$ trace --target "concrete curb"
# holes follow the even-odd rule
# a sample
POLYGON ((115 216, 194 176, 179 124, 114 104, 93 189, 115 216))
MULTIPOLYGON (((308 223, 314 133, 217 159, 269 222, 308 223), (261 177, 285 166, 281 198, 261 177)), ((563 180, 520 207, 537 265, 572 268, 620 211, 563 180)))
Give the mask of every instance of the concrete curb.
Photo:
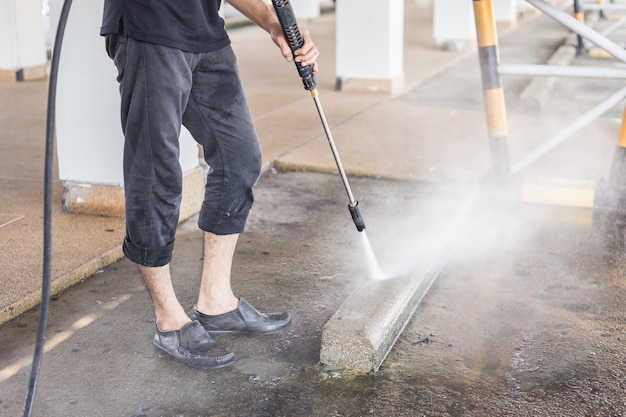
MULTIPOLYGON (((121 244, 105 252, 101 255, 74 269, 58 277, 53 277, 50 291, 51 295, 56 295, 85 279, 95 274, 101 269, 106 267, 116 262, 124 257, 121 244)), ((41 291, 37 290, 24 297, 6 309, 0 312, 0 324, 3 324, 15 318, 21 314, 39 305, 41 301, 41 291)))
POLYGON ((444 249, 432 256, 432 262, 423 270, 406 277, 385 281, 372 280, 360 285, 346 300, 323 328, 320 358, 320 363, 325 366, 338 367, 358 373, 377 371, 420 303, 446 264, 449 251, 444 249))
MULTIPOLYGON (((541 77, 533 79, 520 95, 520 104, 522 108, 528 111, 541 112, 545 104, 549 99, 556 83, 559 77, 541 77)), ((547 62, 548 65, 568 66, 576 56, 576 49, 574 45, 565 44, 560 46, 547 62)))
MULTIPOLYGON (((535 77, 529 84, 520 95, 520 104, 522 108, 528 111, 541 112, 551 95, 555 85, 559 77, 535 77)), ((575 33, 571 33, 564 42, 547 61, 547 65, 554 65, 565 66, 570 65, 576 56, 577 37, 575 33)), ((599 16, 598 12, 592 12, 587 14, 586 19, 587 25, 593 28, 597 23, 599 16)))

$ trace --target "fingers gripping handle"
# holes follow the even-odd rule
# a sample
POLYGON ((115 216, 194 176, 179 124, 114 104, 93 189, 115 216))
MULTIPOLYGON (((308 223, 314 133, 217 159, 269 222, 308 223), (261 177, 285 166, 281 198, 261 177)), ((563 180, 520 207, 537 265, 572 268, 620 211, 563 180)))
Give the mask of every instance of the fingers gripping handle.
MULTIPOLYGON (((289 0, 272 0, 272 3, 290 48, 292 52, 300 48, 305 43, 300 30, 294 13, 289 0)), ((297 69, 306 90, 310 91, 317 88, 317 82, 314 74, 312 65, 304 66, 294 60, 297 69)))

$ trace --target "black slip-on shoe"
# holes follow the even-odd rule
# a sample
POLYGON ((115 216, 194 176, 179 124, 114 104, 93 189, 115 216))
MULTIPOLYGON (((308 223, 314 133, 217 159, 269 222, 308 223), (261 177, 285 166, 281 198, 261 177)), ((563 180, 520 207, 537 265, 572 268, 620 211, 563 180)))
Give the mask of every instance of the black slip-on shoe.
POLYGON ((166 352, 176 359, 190 366, 206 370, 211 369, 218 369, 231 364, 234 360, 234 354, 225 348, 218 345, 209 335, 200 323, 194 320, 179 330, 169 331, 162 331, 158 329, 153 339, 154 345, 166 352))
POLYGON ((208 333, 217 334, 231 333, 260 335, 279 332, 289 327, 292 318, 288 312, 272 313, 260 313, 243 299, 240 299, 238 308, 230 312, 214 316, 203 314, 194 308, 193 313, 193 319, 199 321, 208 333))

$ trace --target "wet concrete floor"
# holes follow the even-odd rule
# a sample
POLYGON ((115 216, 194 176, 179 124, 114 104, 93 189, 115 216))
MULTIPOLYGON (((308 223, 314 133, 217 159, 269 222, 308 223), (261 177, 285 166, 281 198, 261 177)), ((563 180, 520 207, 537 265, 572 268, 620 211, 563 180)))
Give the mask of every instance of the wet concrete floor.
MULTIPOLYGON (((447 265, 378 372, 359 376, 318 364, 322 327, 357 284, 368 276, 360 240, 349 215, 338 175, 272 172, 262 178, 257 189, 257 207, 248 231, 241 237, 236 256, 233 279, 235 291, 262 310, 286 308, 294 315, 294 325, 285 333, 267 337, 220 336, 218 340, 236 352, 236 362, 229 369, 208 373, 185 367, 161 355, 150 343, 155 328, 151 305, 135 266, 124 259, 57 297, 52 302, 48 338, 49 349, 44 358, 33 416, 405 416, 620 416, 626 413, 625 312, 622 304, 626 297, 622 248, 606 238, 612 234, 592 226, 590 210, 534 206, 513 201, 495 208, 483 192, 452 239, 456 244, 447 265)), ((412 262, 419 262, 419 247, 437 244, 427 225, 449 221, 460 204, 461 189, 453 186, 358 178, 351 182, 361 201, 372 244, 385 270, 410 263, 405 251, 413 252, 412 262)), ((0 414, 19 415, 23 402, 36 328, 37 311, 29 312, 0 328, 0 414)), ((180 226, 172 268, 181 303, 190 308, 194 304, 201 264, 201 235, 191 220, 180 226)))
MULTIPOLYGON (((33 416, 145 417, 246 416, 564 416, 626 416, 626 329, 623 233, 610 223, 606 229, 593 223, 591 210, 532 205, 481 193, 468 217, 450 234, 443 233, 467 199, 467 184, 408 182, 371 178, 351 178, 351 184, 364 212, 368 236, 385 272, 398 276, 425 261, 419 255, 446 238, 456 243, 450 259, 378 372, 359 376, 318 364, 322 327, 356 286, 369 276, 360 237, 349 217, 346 198, 338 175, 270 172, 261 179, 256 190, 257 201, 246 233, 240 237, 232 276, 235 291, 261 310, 288 309, 294 316, 294 325, 285 333, 262 338, 222 336, 217 339, 236 353, 234 366, 217 372, 199 372, 164 357, 153 346, 154 321, 151 304, 135 266, 123 259, 53 299, 47 340, 49 348, 44 357, 33 416)), ((29 375, 38 311, 30 311, 0 328, 0 416, 20 416, 29 375)), ((396 102, 480 110, 482 105, 477 64, 474 56, 400 99, 396 102)), ((172 268, 180 301, 190 309, 194 305, 201 265, 202 237, 193 220, 180 225, 172 268)), ((599 166, 586 169, 595 174, 608 169, 621 116, 619 108, 577 137, 555 158, 573 161, 577 172, 598 160, 584 157, 599 145, 607 152, 599 166)), ((569 85, 575 81, 562 81, 544 111, 559 122, 588 107, 587 100, 605 97, 614 84, 603 83, 569 85)), ((514 99, 528 81, 506 81, 505 89, 512 113, 511 145, 520 156, 526 140, 550 134, 545 124, 519 122, 513 117, 524 116, 514 99)), ((528 46, 523 35, 503 39, 503 56, 509 63, 528 46)), ((554 158, 527 175, 556 175, 554 158)))

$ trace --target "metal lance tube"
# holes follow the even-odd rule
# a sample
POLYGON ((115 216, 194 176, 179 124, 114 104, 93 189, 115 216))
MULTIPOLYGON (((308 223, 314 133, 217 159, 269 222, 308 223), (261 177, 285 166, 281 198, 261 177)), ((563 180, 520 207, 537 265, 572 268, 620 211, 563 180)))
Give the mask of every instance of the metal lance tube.
MULTIPOLYGON (((317 82, 314 74, 312 64, 304 67, 294 59, 295 64, 304 86, 305 90, 310 91, 315 104, 334 158, 347 194, 349 201, 348 207, 355 226, 359 232, 363 231, 366 227, 358 203, 355 199, 352 192, 343 166, 337 150, 320 101, 317 89, 317 82)), ((272 3, 292 53, 303 46, 304 41, 294 13, 289 0, 272 0, 272 3)))

